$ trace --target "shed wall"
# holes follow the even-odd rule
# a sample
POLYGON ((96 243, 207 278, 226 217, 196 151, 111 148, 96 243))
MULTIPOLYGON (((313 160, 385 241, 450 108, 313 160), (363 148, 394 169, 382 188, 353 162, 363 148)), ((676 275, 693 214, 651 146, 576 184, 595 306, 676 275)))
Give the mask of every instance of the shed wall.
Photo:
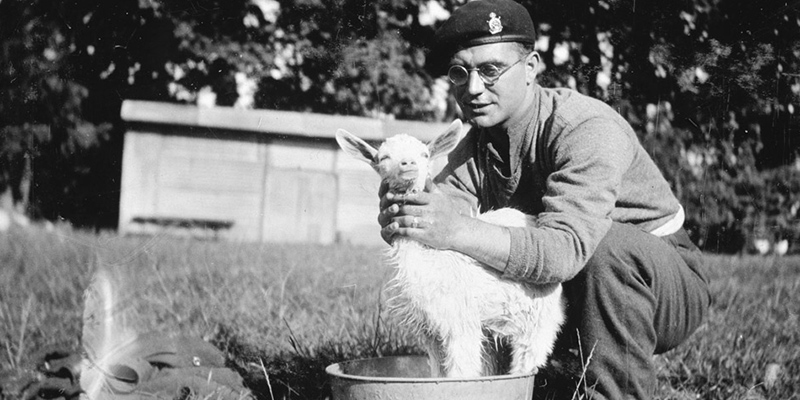
MULTIPOLYGON (((125 136, 119 230, 123 233, 153 233, 159 231, 158 227, 137 222, 137 218, 199 220, 231 222, 230 228, 214 233, 217 238, 247 241, 382 244, 377 223, 379 178, 367 164, 351 158, 339 150, 332 133, 340 126, 360 136, 375 141, 402 131, 429 140, 445 129, 446 124, 429 124, 401 121, 389 124, 364 118, 325 116, 295 113, 214 109, 208 114, 194 107, 142 102, 125 102, 122 116, 130 123, 125 136), (306 130, 299 132, 293 122, 302 121, 306 130)), ((443 166, 444 158, 435 163, 436 170, 443 166)))

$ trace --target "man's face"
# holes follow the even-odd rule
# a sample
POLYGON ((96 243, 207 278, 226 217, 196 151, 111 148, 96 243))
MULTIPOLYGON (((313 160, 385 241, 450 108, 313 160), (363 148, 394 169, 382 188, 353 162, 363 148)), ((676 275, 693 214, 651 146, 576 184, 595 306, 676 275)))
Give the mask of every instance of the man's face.
POLYGON ((505 72, 492 84, 486 84, 481 78, 476 70, 469 71, 469 77, 466 83, 460 86, 454 84, 456 99, 466 118, 473 124, 484 128, 498 126, 505 127, 523 117, 523 112, 532 96, 530 89, 535 82, 536 70, 538 66, 538 54, 532 53, 527 56, 522 55, 518 44, 504 42, 481 45, 464 49, 454 54, 450 61, 450 66, 459 65, 469 70, 488 64, 492 64, 505 72))

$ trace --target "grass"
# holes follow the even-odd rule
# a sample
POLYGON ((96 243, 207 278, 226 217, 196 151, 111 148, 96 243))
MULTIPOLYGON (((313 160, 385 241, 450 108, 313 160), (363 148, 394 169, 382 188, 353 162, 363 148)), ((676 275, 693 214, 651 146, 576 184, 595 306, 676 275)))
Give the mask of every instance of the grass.
MULTIPOLYGON (((0 370, 30 369, 47 349, 79 350, 80 345, 83 292, 96 268, 102 267, 124 275, 127 284, 118 295, 126 306, 128 321, 140 330, 193 335, 207 339, 227 353, 230 362, 259 399, 322 399, 330 394, 323 368, 328 364, 353 358, 418 353, 422 350, 402 328, 389 323, 381 306, 381 288, 392 272, 378 265, 380 249, 354 246, 277 245, 195 241, 165 237, 119 237, 112 233, 92 233, 31 227, 0 234, 0 370)), ((714 300, 707 323, 688 341, 675 350, 655 358, 659 367, 659 399, 799 399, 800 387, 800 258, 729 257, 708 255, 714 300), (768 369, 779 371, 775 378, 764 379, 768 369)))
POLYGON ((708 258, 712 273, 711 289, 714 299, 707 323, 686 343, 664 357, 664 380, 676 387, 685 387, 699 394, 700 398, 727 399, 800 399, 800 296, 800 260, 796 257, 782 258, 766 257, 728 257, 716 256, 708 258), (770 364, 778 365, 780 371, 774 383, 764 379, 770 364))

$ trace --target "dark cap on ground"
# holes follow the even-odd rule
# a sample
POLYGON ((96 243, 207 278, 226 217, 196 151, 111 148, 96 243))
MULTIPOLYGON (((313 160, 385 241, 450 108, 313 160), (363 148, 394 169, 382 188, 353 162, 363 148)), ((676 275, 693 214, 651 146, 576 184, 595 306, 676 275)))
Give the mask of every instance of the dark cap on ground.
POLYGON ((426 62, 426 68, 432 73, 438 75, 445 73, 446 64, 454 53, 465 48, 484 44, 506 42, 517 42, 533 44, 536 40, 535 27, 528 11, 521 5, 512 0, 476 0, 469 2, 455 10, 450 17, 436 32, 426 62))

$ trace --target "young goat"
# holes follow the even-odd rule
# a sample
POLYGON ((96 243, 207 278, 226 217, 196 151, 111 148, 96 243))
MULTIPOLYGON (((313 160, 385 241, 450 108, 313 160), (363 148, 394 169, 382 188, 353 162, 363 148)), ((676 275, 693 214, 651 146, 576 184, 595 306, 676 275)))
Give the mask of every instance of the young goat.
MULTIPOLYGON (((534 285, 501 279, 499 273, 459 252, 433 249, 410 239, 396 239, 386 255, 386 263, 396 268, 396 274, 387 288, 390 292, 389 307, 393 315, 409 326, 424 341, 429 357, 433 377, 472 377, 507 372, 511 374, 530 374, 545 364, 564 318, 560 284, 534 285), (492 342, 510 344, 511 362, 507 371, 498 365, 496 346, 491 346, 492 342)), ((450 151, 456 145, 462 125, 457 119, 446 131, 427 146, 411 136, 399 135, 389 138, 377 149, 342 129, 336 132, 337 142, 346 153, 369 164, 376 170, 392 192, 399 193, 421 191, 430 175, 430 160, 450 151)), ((497 225, 521 227, 535 224, 535 218, 509 208, 483 213, 477 218, 497 225)))

